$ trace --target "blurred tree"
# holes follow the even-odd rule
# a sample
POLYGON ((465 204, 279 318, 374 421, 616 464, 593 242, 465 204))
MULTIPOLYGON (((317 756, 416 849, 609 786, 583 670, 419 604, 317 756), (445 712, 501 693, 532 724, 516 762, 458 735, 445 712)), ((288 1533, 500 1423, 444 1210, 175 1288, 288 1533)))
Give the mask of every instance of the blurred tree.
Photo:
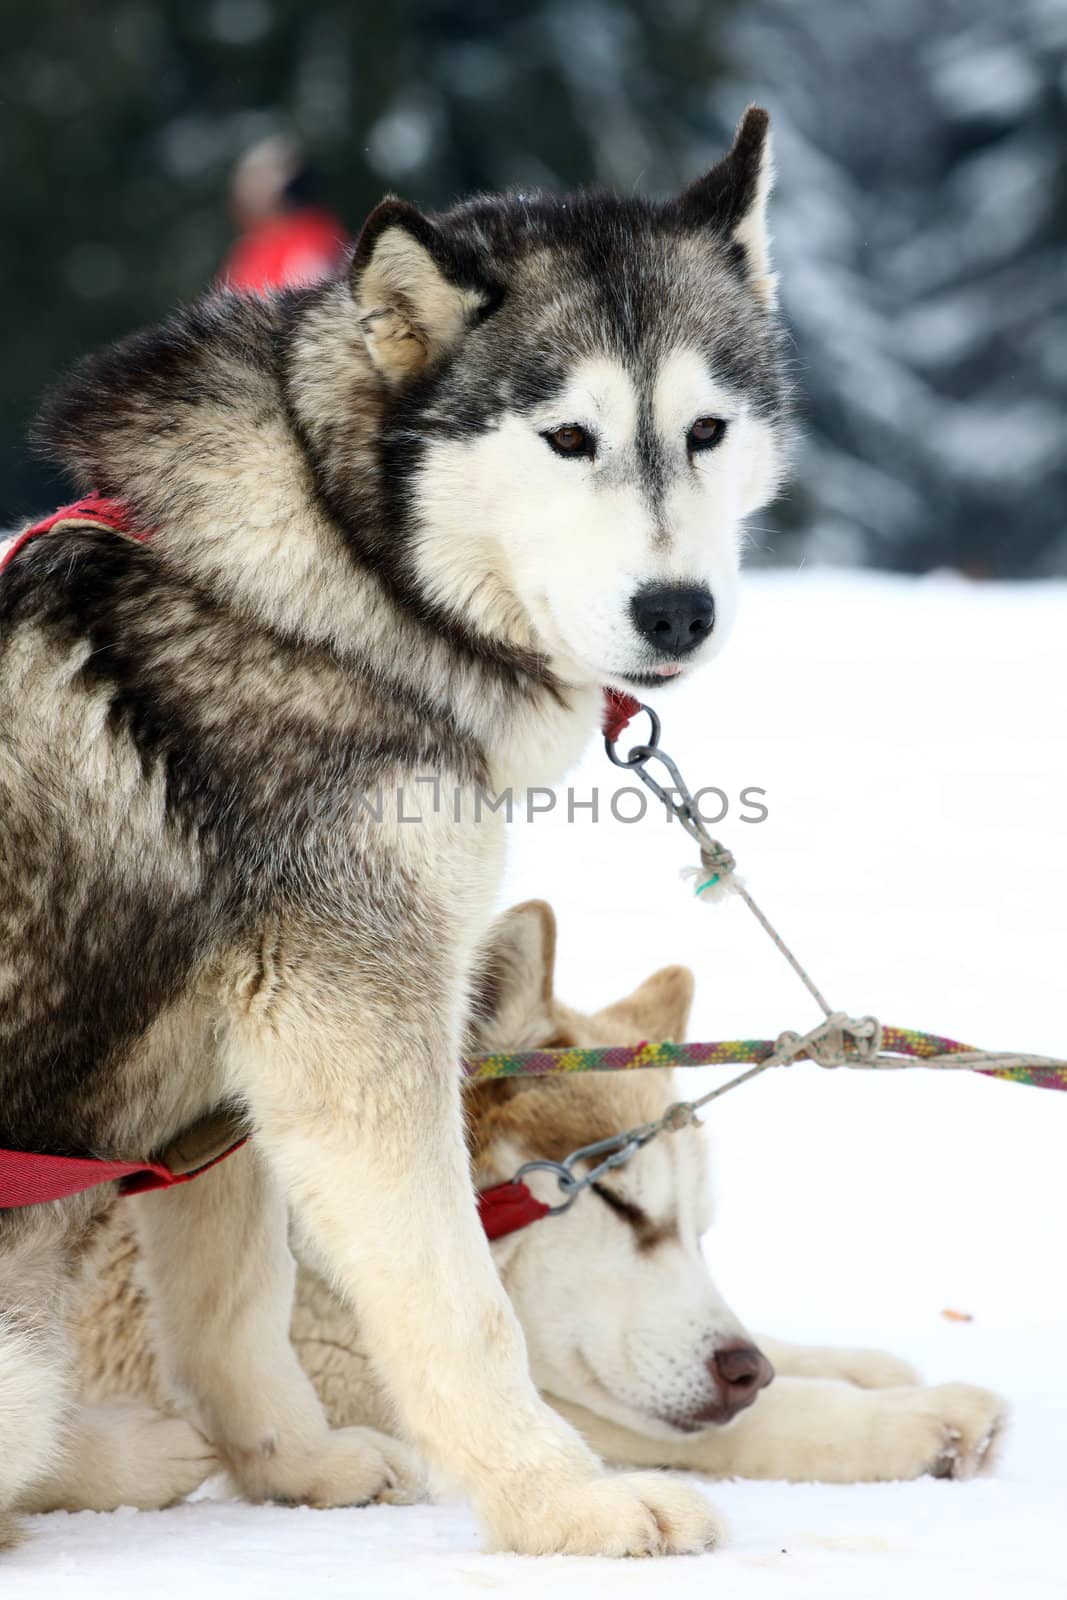
POLYGON ((350 129, 375 121, 410 64, 402 0, 389 7, 389 27, 379 26, 376 6, 355 32, 351 5, 305 6, 301 0, 225 0, 188 4, 181 0, 42 0, 30 6, 7 0, 3 7, 7 83, 0 154, 0 180, 11 243, 0 261, 0 306, 6 322, 6 378, 0 415, 0 505, 9 522, 55 498, 62 488, 24 449, 24 430, 42 387, 77 355, 163 313, 172 303, 197 294, 212 278, 230 237, 225 185, 234 159, 254 140, 282 125, 296 128, 357 217, 381 188, 350 129), (374 71, 356 72, 365 59, 374 71))
POLYGON ((328 202, 353 228, 385 189, 434 207, 481 187, 598 184, 665 193, 715 158, 746 100, 764 97, 778 123, 782 178, 775 222, 807 437, 794 491, 753 543, 794 559, 805 553, 919 569, 945 561, 975 569, 1017 572, 1067 567, 1063 517, 1064 248, 1064 157, 1067 12, 1062 0, 940 0, 672 0, 391 0, 68 0, 0 0, 6 50, 0 168, 9 243, 0 260, 6 379, 0 407, 0 528, 56 500, 63 486, 24 449, 25 428, 42 388, 77 355, 157 316, 210 283, 231 237, 225 192, 233 162, 253 141, 280 129, 303 140, 328 202))
POLYGON ((6 56, 0 172, 9 243, 0 263, 0 311, 5 323, 5 382, 0 408, 0 528, 61 496, 64 486, 24 448, 25 430, 43 387, 78 355, 158 316, 211 281, 231 236, 225 190, 233 162, 253 141, 281 128, 302 139, 329 201, 353 228, 386 188, 422 203, 435 206, 484 187, 595 182, 663 187, 714 147, 706 96, 723 63, 697 0, 572 0, 513 0, 505 7, 486 0, 393 0, 388 6, 341 0, 10 0, 0 0, 6 56))
POLYGON ((1067 6, 1060 0, 938 0, 818 0, 802 8, 787 0, 751 0, 739 13, 729 41, 748 92, 767 96, 776 116, 781 180, 774 218, 785 305, 796 336, 797 376, 807 436, 793 490, 778 515, 799 534, 796 545, 820 559, 870 562, 915 572, 946 564, 980 575, 1067 571, 1067 273, 1067 6))

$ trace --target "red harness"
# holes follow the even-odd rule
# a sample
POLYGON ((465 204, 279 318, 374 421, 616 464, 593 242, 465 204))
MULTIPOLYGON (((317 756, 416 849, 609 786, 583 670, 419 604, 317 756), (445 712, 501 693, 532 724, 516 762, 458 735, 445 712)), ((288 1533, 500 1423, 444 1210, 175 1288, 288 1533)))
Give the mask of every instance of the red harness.
MULTIPOLYGON (((247 1141, 242 1137, 204 1163, 180 1173, 159 1162, 127 1162, 85 1157, 71 1157, 0 1149, 0 1210, 57 1201, 101 1185, 117 1182, 123 1194, 140 1193, 187 1182, 226 1158, 247 1141)), ((134 528, 129 505, 122 501, 93 494, 62 508, 24 530, 0 554, 0 571, 30 540, 47 533, 77 527, 95 527, 143 540, 151 535, 134 528)), ((479 1191, 477 1198, 480 1221, 489 1240, 512 1233, 545 1216, 551 1208, 536 1199, 524 1182, 506 1182, 479 1191)), ((604 690, 604 733, 613 743, 641 706, 634 698, 611 689, 604 690)))
MULTIPOLYGON (((179 1174, 159 1162, 127 1162, 93 1158, 67 1157, 29 1152, 0 1150, 0 1210, 24 1207, 63 1199, 92 1188, 117 1181, 121 1194, 136 1194, 186 1183, 227 1158, 248 1141, 241 1138, 203 1165, 179 1174)), ((551 1207, 536 1199, 525 1183, 508 1181, 480 1190, 476 1196, 480 1222, 491 1241, 522 1228, 546 1215, 551 1207)))
POLYGON ((126 502, 94 494, 59 509, 49 516, 25 528, 0 554, 0 571, 29 541, 49 532, 62 530, 68 527, 94 526, 125 535, 145 539, 148 535, 134 532, 130 509, 126 502))
POLYGON ((158 1162, 126 1162, 95 1158, 69 1157, 0 1149, 0 1210, 28 1206, 66 1198, 88 1189, 116 1181, 124 1194, 141 1193, 187 1182, 219 1163, 247 1141, 240 1139, 212 1159, 189 1171, 178 1173, 158 1162))

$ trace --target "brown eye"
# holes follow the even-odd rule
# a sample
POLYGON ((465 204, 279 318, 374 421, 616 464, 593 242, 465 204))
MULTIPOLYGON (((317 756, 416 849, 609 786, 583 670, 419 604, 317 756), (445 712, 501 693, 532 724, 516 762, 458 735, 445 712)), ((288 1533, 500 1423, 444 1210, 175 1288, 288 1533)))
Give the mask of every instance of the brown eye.
POLYGON ((574 425, 566 425, 545 433, 543 436, 555 452, 564 456, 585 456, 590 457, 594 454, 592 437, 581 427, 574 425))
POLYGON ((720 442, 726 430, 725 420, 713 417, 701 417, 693 424, 687 435, 687 447, 690 452, 711 449, 720 442))

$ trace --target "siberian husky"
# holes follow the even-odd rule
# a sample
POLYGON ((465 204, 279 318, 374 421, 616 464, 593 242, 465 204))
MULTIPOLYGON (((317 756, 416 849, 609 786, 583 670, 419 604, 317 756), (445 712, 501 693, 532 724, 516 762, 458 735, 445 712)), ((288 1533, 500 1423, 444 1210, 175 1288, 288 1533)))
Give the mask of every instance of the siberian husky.
MULTIPOLYGON (((493 1256, 525 1334, 532 1375, 543 1394, 610 1464, 682 1468, 712 1476, 843 1483, 934 1476, 963 1478, 990 1468, 1003 1427, 1006 1407, 989 1391, 959 1383, 924 1388, 906 1363, 876 1350, 803 1347, 761 1337, 757 1347, 715 1288, 699 1243, 709 1220, 704 1138, 692 1125, 651 1144, 558 1216, 542 1219, 495 1240, 493 1256)), ((124 1461, 73 1457, 40 1495, 40 1506, 103 1509, 125 1502, 154 1507, 186 1493, 217 1464, 206 1445, 164 1415, 173 1406, 152 1354, 151 1305, 140 1278, 134 1218, 138 1201, 129 1201, 106 1232, 100 1281, 78 1306, 75 1331, 84 1395, 98 1402, 131 1404, 124 1461)), ((485 995, 472 1048, 487 1051, 636 1043, 642 1039, 684 1038, 693 978, 684 967, 659 970, 627 998, 589 1017, 561 1003, 553 993, 554 919, 544 902, 530 902, 500 917, 493 930, 494 984, 485 995)), ((465 1103, 477 1187, 498 1185, 527 1161, 557 1158, 612 1132, 658 1118, 683 1088, 668 1072, 646 1072, 496 1082, 466 1088, 465 1103)), ((308 1263, 300 1264, 292 1327, 293 1344, 333 1425, 378 1429, 390 1471, 378 1497, 405 1501, 426 1492, 426 1470, 395 1436, 395 1421, 357 1317, 308 1263)), ((531 1179, 545 1201, 559 1200, 551 1179, 531 1179)), ((403 1323, 390 1336, 407 1337, 403 1323)))
MULTIPOLYGON (((252 1154, 137 1208, 164 1366, 248 1497, 324 1504, 366 1499, 390 1474, 377 1437, 357 1427, 332 1431, 288 1340, 293 1271, 285 1237, 292 1214, 333 1285, 355 1304, 403 1429, 422 1457, 467 1490, 496 1548, 620 1555, 704 1550, 719 1525, 702 1494, 659 1474, 607 1477, 580 1434, 543 1403, 530 1379, 521 1331, 477 1223, 463 1141, 456 1062, 469 978, 500 874, 503 816, 436 799, 554 782, 596 730, 601 689, 669 683, 713 658, 731 629, 742 519, 776 489, 788 408, 764 213, 771 175, 765 112, 749 110, 725 159, 672 200, 603 195, 482 197, 432 217, 392 198, 373 211, 340 278, 263 301, 219 294, 84 362, 46 403, 39 438, 81 486, 126 503, 137 539, 89 528, 44 534, 15 550, 0 577, 0 1149, 143 1160, 228 1103, 240 1107, 253 1131, 252 1154)), ((0 1214, 0 1545, 16 1536, 13 1513, 82 1437, 121 1457, 120 1421, 77 1411, 61 1329, 76 1265, 109 1201, 97 1190, 0 1214)))

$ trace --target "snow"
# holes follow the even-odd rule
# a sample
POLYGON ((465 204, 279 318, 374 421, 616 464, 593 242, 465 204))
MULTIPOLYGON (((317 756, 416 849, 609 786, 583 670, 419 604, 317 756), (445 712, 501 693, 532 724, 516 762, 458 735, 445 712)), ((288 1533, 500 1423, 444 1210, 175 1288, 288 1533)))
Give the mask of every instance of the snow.
MULTIPOLYGON (((1065 1592, 1067 1397, 1061 1374, 1067 1334, 1062 1235, 1067 1206, 1067 1096, 960 1074, 827 1072, 810 1065, 770 1075, 721 1102, 710 1120, 718 1216, 707 1245, 718 1282, 749 1326, 793 1338, 882 1345, 917 1363, 930 1380, 965 1379, 1003 1391, 1014 1407, 1014 1426, 999 1473, 989 1480, 843 1487, 731 1483, 707 1487, 733 1527, 730 1548, 708 1557, 615 1565, 481 1555, 474 1518, 459 1504, 319 1513, 204 1501, 166 1512, 38 1518, 31 1542, 4 1561, 5 1591, 21 1600, 93 1600, 157 1583, 197 1596, 465 1596, 490 1592, 575 1597, 606 1581, 617 1594, 832 1600, 1050 1597, 1065 1592), (971 1313, 971 1322, 947 1321, 945 1308, 971 1313)), ((737 854, 747 884, 836 1006, 983 1044, 1067 1055, 1062 908, 1067 901, 1067 740, 1061 698, 1067 663, 1067 584, 979 587, 945 575, 917 581, 807 571, 748 578, 737 636, 719 665, 660 697, 664 743, 694 786, 717 784, 732 804, 718 832, 737 854), (747 784, 766 788, 767 821, 742 823, 737 796, 747 784)), ((605 813, 617 776, 594 747, 572 782, 579 800, 601 784, 601 820, 584 811, 515 824, 508 897, 546 896, 561 915, 559 990, 577 1005, 605 1003, 664 963, 686 960, 699 974, 693 1037, 767 1036, 814 1021, 813 1004, 740 904, 700 906, 678 874, 693 856, 677 825, 654 819, 624 827, 605 813)), ((721 1080, 724 1069, 689 1073, 692 1089, 721 1080)))

